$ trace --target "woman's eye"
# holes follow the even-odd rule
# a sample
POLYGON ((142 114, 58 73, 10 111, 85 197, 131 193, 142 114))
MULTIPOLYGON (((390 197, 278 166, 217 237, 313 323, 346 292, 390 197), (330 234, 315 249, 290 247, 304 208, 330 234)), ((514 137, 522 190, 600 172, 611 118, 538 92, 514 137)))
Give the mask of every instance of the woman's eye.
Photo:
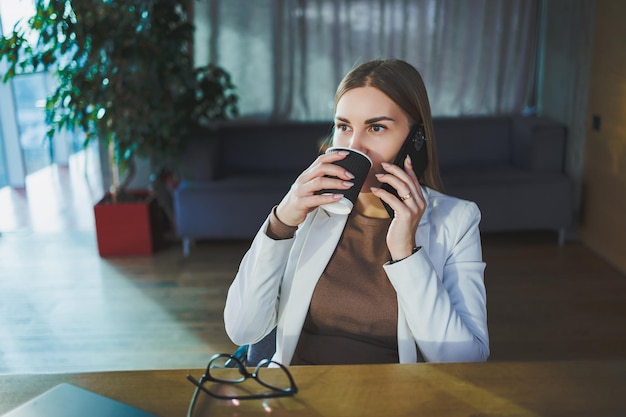
POLYGON ((381 131, 385 130, 385 126, 381 125, 373 125, 369 128, 374 132, 383 132, 381 131))
POLYGON ((348 125, 343 124, 339 124, 338 126, 337 124, 337 129, 343 132, 351 131, 348 125))

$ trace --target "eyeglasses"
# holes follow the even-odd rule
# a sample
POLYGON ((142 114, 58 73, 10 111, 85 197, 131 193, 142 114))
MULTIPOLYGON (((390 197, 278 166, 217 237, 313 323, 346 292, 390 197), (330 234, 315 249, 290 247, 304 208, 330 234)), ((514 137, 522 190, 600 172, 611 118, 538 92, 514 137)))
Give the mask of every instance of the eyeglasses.
POLYGON ((243 362, 238 357, 228 354, 216 354, 210 359, 205 372, 199 380, 190 375, 186 376, 196 387, 189 409, 188 415, 190 417, 200 390, 215 398, 226 400, 246 400, 276 398, 296 395, 298 389, 291 374, 285 366, 277 362, 267 359, 261 360, 252 373, 247 370, 243 362), (248 379, 252 379, 265 389, 261 391, 240 385, 248 379), (279 366, 275 372, 268 370, 269 365, 279 366), (206 382, 213 382, 213 386, 205 387, 206 382))

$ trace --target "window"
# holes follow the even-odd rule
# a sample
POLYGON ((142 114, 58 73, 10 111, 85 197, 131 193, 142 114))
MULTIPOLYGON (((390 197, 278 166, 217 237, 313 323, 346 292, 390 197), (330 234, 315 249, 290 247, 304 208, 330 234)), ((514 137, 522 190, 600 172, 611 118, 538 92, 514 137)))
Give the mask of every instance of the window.
MULTIPOLYGON (((25 176, 53 163, 66 164, 70 153, 80 151, 82 143, 80 135, 68 132, 54 137, 53 144, 46 137, 47 126, 45 122, 45 100, 54 87, 54 80, 50 73, 39 72, 15 76, 7 85, 0 86, 3 93, 0 101, 0 127, 3 126, 0 133, 0 186, 10 185, 23 186, 25 176)), ((20 22, 24 22, 35 13, 34 0, 0 0, 0 22, 3 35, 9 35, 20 22)), ((34 44, 37 39, 29 39, 34 44)))

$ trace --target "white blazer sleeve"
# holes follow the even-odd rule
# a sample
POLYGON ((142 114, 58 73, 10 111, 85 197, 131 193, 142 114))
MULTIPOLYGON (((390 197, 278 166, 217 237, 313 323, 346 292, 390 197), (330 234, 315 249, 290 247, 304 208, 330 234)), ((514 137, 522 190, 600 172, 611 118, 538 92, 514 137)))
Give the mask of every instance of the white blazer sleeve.
POLYGON ((268 237, 265 233, 269 222, 269 217, 262 226, 242 260, 235 278, 229 289, 224 310, 224 319, 226 332, 233 342, 238 345, 250 344, 259 341, 276 326, 276 321, 280 287, 285 268, 294 239, 274 240, 268 237))
POLYGON ((463 202, 452 209, 437 235, 435 241, 430 242, 429 252, 443 263, 442 276, 438 276, 429 254, 426 250, 420 250, 410 257, 398 262, 383 266, 397 293, 399 306, 404 314, 410 331, 424 359, 430 362, 452 362, 485 361, 489 355, 489 342, 486 317, 486 293, 484 283, 484 268, 479 231, 480 213, 477 206, 470 202, 463 202))

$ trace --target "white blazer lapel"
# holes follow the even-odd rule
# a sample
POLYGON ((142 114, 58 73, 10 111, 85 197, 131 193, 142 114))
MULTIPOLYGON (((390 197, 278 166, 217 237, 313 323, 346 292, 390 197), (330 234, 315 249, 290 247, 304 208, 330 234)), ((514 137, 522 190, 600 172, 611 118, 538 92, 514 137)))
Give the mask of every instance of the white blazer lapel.
POLYGON ((284 354, 292 355, 309 308, 309 303, 318 280, 322 274, 335 250, 349 216, 329 214, 320 209, 313 220, 306 236, 295 268, 291 277, 286 277, 291 284, 287 296, 281 298, 281 316, 278 321, 283 321, 283 346, 284 354))
POLYGON ((431 209, 431 205, 429 189, 425 187, 422 187, 422 192, 427 205, 426 209, 420 221, 416 234, 416 244, 419 248, 420 245, 428 254, 429 250, 430 234, 431 223, 430 219, 431 209))
POLYGON ((347 216, 329 214, 321 209, 317 214, 311 225, 305 238, 295 270, 294 275, 297 275, 292 286, 292 292, 297 292, 300 299, 309 299, 308 295, 311 294, 319 278, 323 272, 339 241, 347 221, 347 216))

